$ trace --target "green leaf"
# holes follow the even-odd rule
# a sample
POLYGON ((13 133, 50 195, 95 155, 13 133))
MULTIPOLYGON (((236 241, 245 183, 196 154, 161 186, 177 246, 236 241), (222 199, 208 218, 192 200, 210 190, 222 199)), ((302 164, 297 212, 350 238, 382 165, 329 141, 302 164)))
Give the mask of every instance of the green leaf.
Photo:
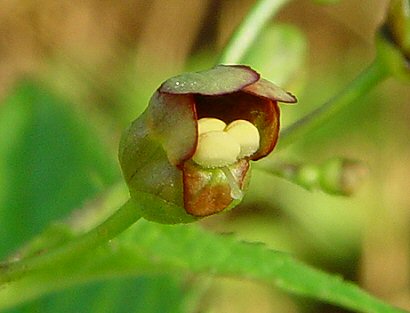
POLYGON ((65 102, 34 83, 26 82, 19 85, 3 104, 0 111, 0 193, 0 257, 10 252, 42 229, 51 221, 64 216, 72 209, 80 206, 84 200, 94 196, 104 188, 116 180, 119 175, 114 166, 114 159, 109 157, 93 129, 72 112, 65 102))
POLYGON ((301 263, 285 253, 267 249, 263 244, 240 242, 232 236, 212 234, 201 229, 196 225, 162 225, 144 221, 140 221, 120 237, 104 247, 79 257, 74 261, 55 269, 48 267, 37 271, 19 280, 9 283, 6 288, 0 289, 0 308, 5 307, 60 289, 103 278, 136 275, 147 273, 191 273, 241 277, 270 284, 292 294, 308 297, 360 312, 384 313, 405 312, 386 303, 370 295, 352 283, 345 281, 337 275, 331 275, 301 263), (53 274, 58 269, 59 277, 53 274))
POLYGON ((345 281, 337 275, 331 275, 315 269, 301 263, 285 253, 267 249, 263 244, 239 242, 231 236, 214 234, 206 232, 194 225, 174 226, 157 225, 141 221, 128 232, 125 247, 134 251, 138 250, 140 254, 151 260, 155 259, 156 267, 170 268, 199 273, 209 273, 226 276, 242 277, 272 284, 288 292, 327 302, 362 312, 404 312, 385 303, 371 296, 352 283, 345 281))
POLYGON ((33 303, 16 308, 3 311, 5 313, 37 312, 48 313, 69 313, 73 312, 80 313, 124 313, 133 312, 144 313, 181 312, 181 304, 182 292, 180 286, 180 279, 169 275, 154 275, 149 276, 141 276, 137 278, 116 279, 108 281, 91 283, 84 286, 76 286, 55 294, 50 295, 33 303))

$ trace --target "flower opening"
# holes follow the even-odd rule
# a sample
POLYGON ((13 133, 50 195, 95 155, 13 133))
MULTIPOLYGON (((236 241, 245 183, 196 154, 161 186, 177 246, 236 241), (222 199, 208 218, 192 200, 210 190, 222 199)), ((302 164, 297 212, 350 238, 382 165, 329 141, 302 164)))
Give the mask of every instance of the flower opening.
MULTIPOLYGON (((166 201, 184 208, 185 214, 196 218, 211 215, 233 207, 241 201, 249 176, 249 161, 263 158, 272 151, 278 139, 279 129, 279 111, 278 102, 295 103, 295 97, 260 77, 258 73, 246 66, 230 66, 220 65, 207 71, 196 73, 187 73, 172 78, 163 83, 151 98, 149 106, 142 116, 133 123, 123 138, 119 155, 121 165, 132 196, 136 197, 142 192, 153 194, 166 201)), ((165 223, 174 222, 173 216, 165 214, 159 220, 165 223)), ((153 218, 149 213, 148 219, 158 220, 156 213, 153 218)), ((178 217, 175 222, 185 221, 178 217)))

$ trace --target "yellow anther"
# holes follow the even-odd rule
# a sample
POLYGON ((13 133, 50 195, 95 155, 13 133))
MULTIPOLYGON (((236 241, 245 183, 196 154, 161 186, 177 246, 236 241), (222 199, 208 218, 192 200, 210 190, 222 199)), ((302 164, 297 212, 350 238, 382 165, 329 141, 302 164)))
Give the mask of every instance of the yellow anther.
POLYGON ((198 131, 199 135, 203 134, 210 131, 222 131, 226 128, 226 123, 221 120, 214 118, 201 118, 198 122, 198 131))
POLYGON ((224 121, 214 118, 203 118, 198 121, 198 143, 196 151, 192 158, 194 162, 206 168, 223 167, 235 163, 237 160, 251 155, 258 150, 260 138, 258 130, 251 122, 244 120, 236 120, 232 122, 227 126, 224 121))
POLYGON ((235 120, 228 125, 225 129, 225 132, 234 137, 237 143, 239 143, 241 150, 238 158, 241 158, 249 156, 256 152, 259 148, 260 142, 260 136, 258 130, 251 122, 244 120, 235 120))
POLYGON ((223 131, 210 131, 200 135, 196 151, 192 158, 194 162, 205 168, 211 168, 227 166, 236 162, 241 149, 240 145, 236 141, 231 135, 223 131))

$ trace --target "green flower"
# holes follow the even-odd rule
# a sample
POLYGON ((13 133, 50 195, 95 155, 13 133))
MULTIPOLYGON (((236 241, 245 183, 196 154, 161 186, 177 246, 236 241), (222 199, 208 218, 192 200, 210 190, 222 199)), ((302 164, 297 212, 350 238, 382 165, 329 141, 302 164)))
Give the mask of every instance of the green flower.
POLYGON ((188 222, 232 208, 242 200, 250 172, 249 160, 255 161, 268 155, 274 148, 278 139, 279 129, 279 108, 277 102, 296 103, 295 97, 266 80, 262 79, 258 73, 246 66, 235 65, 231 66, 219 65, 207 71, 183 74, 169 79, 163 83, 153 95, 146 110, 129 128, 123 136, 118 154, 124 177, 129 187, 131 198, 147 204, 142 210, 142 215, 147 219, 163 223, 175 223, 188 222), (153 200, 157 205, 152 207, 153 200))

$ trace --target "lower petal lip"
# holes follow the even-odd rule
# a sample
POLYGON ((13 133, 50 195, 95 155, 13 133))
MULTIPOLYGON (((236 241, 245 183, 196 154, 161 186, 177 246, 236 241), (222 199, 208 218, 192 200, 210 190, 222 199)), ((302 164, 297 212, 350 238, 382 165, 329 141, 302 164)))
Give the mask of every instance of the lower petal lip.
MULTIPOLYGON (((215 184, 213 175, 221 175, 218 177, 224 177, 225 174, 220 169, 212 170, 203 169, 188 161, 184 166, 183 173, 184 199, 184 207, 186 212, 194 216, 202 217, 212 215, 220 212, 226 209, 234 200, 239 200, 234 198, 231 186, 226 178, 215 184)), ((245 181, 249 168, 249 162, 246 160, 241 160, 236 163, 231 171, 233 176, 237 179, 237 183, 241 191, 244 189, 245 181)))

